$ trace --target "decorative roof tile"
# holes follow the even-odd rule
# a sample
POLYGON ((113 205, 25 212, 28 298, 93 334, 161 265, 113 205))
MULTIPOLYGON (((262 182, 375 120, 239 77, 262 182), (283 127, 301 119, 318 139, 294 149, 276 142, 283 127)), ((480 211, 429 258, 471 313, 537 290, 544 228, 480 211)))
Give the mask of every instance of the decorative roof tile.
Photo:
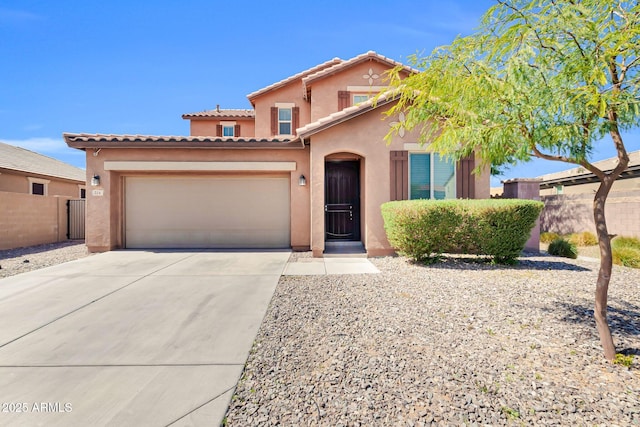
POLYGON ((3 143, 0 143, 0 168, 28 173, 41 175, 65 179, 81 182, 86 182, 86 171, 56 159, 23 148, 3 143))
POLYGON ((92 148, 97 149, 103 147, 120 147, 125 148, 129 147, 144 148, 299 148, 300 143, 295 138, 291 139, 242 137, 189 136, 127 135, 107 134, 79 134, 65 133, 63 135, 66 143, 71 147, 81 149, 92 148))
POLYGON ((212 110, 207 110, 200 112, 183 114, 182 117, 183 119, 204 118, 255 118, 255 110, 251 109, 221 109, 217 108, 212 110))
POLYGON ((334 126, 355 117, 385 105, 397 99, 399 95, 394 91, 388 91, 381 94, 377 99, 373 98, 354 106, 348 107, 342 110, 321 118, 300 128, 296 129, 296 134, 301 138, 305 138, 319 132, 334 126))
POLYGON ((289 77, 277 82, 270 85, 259 90, 251 93, 246 96, 253 104, 253 99, 265 93, 275 89, 283 86, 296 80, 301 79, 308 75, 313 74, 326 68, 331 67, 344 61, 337 57, 289 77))

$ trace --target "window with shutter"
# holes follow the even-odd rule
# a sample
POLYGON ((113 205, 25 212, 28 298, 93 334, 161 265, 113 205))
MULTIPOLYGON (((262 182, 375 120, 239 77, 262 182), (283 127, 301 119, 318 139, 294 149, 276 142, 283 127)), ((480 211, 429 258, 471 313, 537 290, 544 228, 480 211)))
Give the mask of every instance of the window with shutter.
POLYGON ((221 124, 217 124, 216 127, 216 136, 218 137, 222 137, 223 135, 223 131, 222 126, 221 124))
POLYGON ((408 151, 390 151, 390 200, 408 200, 408 151))
POLYGON ((473 153, 467 157, 461 158, 457 165, 456 189, 458 198, 475 198, 475 180, 472 172, 475 167, 475 160, 473 153))
POLYGON ((240 129, 240 125, 238 124, 237 123, 234 127, 234 135, 235 137, 239 137, 241 136, 240 129))
POLYGON ((456 176, 455 165, 452 161, 442 157, 437 153, 410 153, 409 158, 409 199, 448 199, 456 197, 456 176))
POLYGON ((351 96, 349 91, 339 91, 338 94, 338 111, 340 111, 350 106, 350 100, 351 96))
POLYGON ((296 134, 296 129, 301 126, 299 126, 299 115, 300 115, 299 111, 299 107, 293 107, 292 110, 292 130, 291 134, 294 135, 296 134))
POLYGON ((278 133, 278 108, 276 107, 271 107, 271 118, 270 122, 271 126, 271 134, 273 135, 277 135, 278 133))

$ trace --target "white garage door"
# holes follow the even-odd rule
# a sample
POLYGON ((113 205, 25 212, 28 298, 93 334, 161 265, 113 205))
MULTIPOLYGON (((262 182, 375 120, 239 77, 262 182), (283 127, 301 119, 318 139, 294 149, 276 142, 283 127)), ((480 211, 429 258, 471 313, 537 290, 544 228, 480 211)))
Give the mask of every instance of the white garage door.
POLYGON ((132 248, 290 248, 290 209, 289 178, 223 177, 127 177, 125 199, 125 231, 126 247, 132 248))

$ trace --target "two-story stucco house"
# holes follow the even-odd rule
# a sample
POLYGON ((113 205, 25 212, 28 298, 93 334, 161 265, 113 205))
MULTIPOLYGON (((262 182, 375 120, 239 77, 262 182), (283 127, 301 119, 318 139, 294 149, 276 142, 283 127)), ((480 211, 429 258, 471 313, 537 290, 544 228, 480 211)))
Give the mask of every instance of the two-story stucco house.
MULTIPOLYGON (((391 122, 401 121, 401 117, 385 117, 384 113, 396 102, 392 96, 384 97, 374 104, 368 99, 385 89, 383 77, 385 71, 400 64, 373 51, 347 60, 333 59, 247 95, 253 109, 241 110, 216 109, 182 116, 190 122, 190 136, 111 135, 107 134, 64 134, 68 146, 87 151, 87 177, 99 177, 88 192, 86 241, 90 251, 105 251, 117 248, 288 248, 313 251, 314 256, 345 247, 375 256, 393 253, 384 231, 380 205, 389 200, 416 198, 489 198, 489 172, 471 175, 476 159, 465 159, 457 164, 427 152, 417 144, 417 134, 402 131, 389 146, 383 141, 391 122)), ((405 66, 406 75, 416 71, 405 66)))

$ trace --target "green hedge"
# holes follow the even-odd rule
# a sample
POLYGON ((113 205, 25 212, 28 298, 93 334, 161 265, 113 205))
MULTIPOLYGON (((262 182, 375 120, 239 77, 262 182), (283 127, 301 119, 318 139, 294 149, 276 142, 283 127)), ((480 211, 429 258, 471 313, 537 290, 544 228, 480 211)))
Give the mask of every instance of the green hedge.
POLYGON ((388 239, 398 252, 420 262, 444 253, 459 253, 485 255, 491 256, 498 263, 512 263, 520 254, 543 207, 543 203, 531 200, 508 199, 488 200, 424 200, 396 201, 383 204, 381 208, 388 239))

